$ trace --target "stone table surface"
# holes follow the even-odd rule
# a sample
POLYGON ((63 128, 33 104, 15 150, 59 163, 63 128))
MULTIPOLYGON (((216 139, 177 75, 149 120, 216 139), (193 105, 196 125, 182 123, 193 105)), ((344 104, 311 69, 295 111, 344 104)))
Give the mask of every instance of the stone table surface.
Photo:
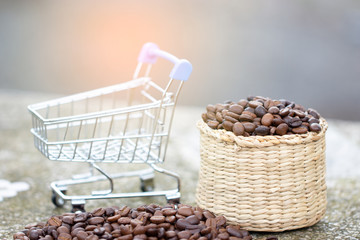
MULTIPOLYGON (((0 239, 12 239, 13 233, 23 229, 26 224, 43 221, 53 215, 71 211, 71 207, 69 203, 63 208, 55 208, 50 199, 51 197, 50 182, 68 178, 75 174, 88 172, 88 165, 84 163, 71 163, 51 161, 47 159, 36 150, 33 143, 33 139, 29 131, 31 127, 31 119, 27 109, 27 105, 54 98, 54 95, 0 90, 0 179, 5 179, 13 182, 24 181, 30 184, 30 190, 18 193, 15 197, 7 198, 0 202, 0 239)), ((264 239, 268 236, 276 236, 283 240, 290 239, 360 239, 360 122, 349 122, 337 120, 328 120, 329 124, 327 135, 327 170, 328 202, 326 214, 322 220, 312 227, 280 233, 252 233, 254 239, 264 239)), ((195 191, 200 163, 199 148, 199 133, 195 126, 203 109, 179 106, 176 111, 166 160, 162 167, 175 171, 181 176, 182 182, 182 202, 188 204, 195 205, 195 191)), ((133 207, 154 202, 160 204, 165 204, 165 199, 161 197, 147 198, 123 199, 87 201, 86 207, 88 211, 98 207, 128 205, 133 207)), ((117 186, 125 191, 139 189, 139 179, 126 179, 118 182, 117 186)), ((108 170, 124 171, 137 168, 138 166, 122 164, 104 164, 104 168, 108 170)), ((163 185, 165 181, 161 177, 155 176, 155 184, 163 185)), ((92 185, 87 188, 94 190, 92 185)))

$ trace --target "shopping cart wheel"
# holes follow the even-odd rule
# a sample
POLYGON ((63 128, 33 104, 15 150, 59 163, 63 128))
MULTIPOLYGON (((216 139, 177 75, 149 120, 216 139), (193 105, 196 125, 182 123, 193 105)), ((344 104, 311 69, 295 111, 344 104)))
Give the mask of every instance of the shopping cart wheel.
POLYGON ((141 191, 145 192, 149 192, 154 190, 155 186, 154 183, 154 179, 152 178, 148 179, 140 179, 141 183, 140 182, 141 191))
MULTIPOLYGON (((51 200, 53 204, 57 207, 63 207, 65 203, 64 199, 63 199, 59 196, 57 195, 55 191, 52 191, 52 195, 51 200)), ((64 194, 66 194, 66 190, 62 190, 60 191, 64 194)))
POLYGON ((180 192, 176 192, 174 193, 168 194, 165 196, 167 201, 167 203, 172 204, 174 204, 176 207, 179 203, 180 205, 180 199, 181 195, 180 192))
POLYGON ((78 212, 85 212, 85 200, 72 200, 72 208, 71 212, 75 213, 78 212))

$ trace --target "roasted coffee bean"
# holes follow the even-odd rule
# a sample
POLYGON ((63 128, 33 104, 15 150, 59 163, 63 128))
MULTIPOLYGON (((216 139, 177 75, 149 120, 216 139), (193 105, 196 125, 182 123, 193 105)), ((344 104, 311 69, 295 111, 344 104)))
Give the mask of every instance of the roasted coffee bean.
POLYGON ((150 219, 151 222, 157 224, 159 224, 165 222, 165 216, 152 216, 150 219))
POLYGON ((292 131, 293 133, 298 134, 302 134, 307 133, 308 130, 306 126, 301 125, 300 127, 293 128, 292 131))
POLYGON ((228 115, 227 115, 224 117, 225 121, 229 121, 233 123, 239 122, 238 121, 238 120, 228 115))
POLYGON ((74 217, 70 216, 64 216, 62 220, 62 222, 67 224, 72 225, 74 222, 74 217))
POLYGON ((311 124, 316 123, 320 123, 319 119, 317 119, 313 117, 311 118, 307 121, 311 124))
POLYGON ((216 120, 216 116, 215 112, 207 112, 206 114, 206 118, 210 120, 216 120))
POLYGON ((257 118, 257 115, 255 113, 248 111, 243 111, 243 115, 244 114, 250 115, 253 119, 257 118))
POLYGON ((318 119, 320 118, 320 114, 315 110, 311 108, 309 108, 308 111, 309 114, 315 118, 318 119))
POLYGON ((297 110, 294 110, 295 115, 299 117, 300 118, 304 118, 306 115, 303 111, 299 110, 295 109, 297 110))
POLYGON ((255 114, 255 109, 250 107, 248 107, 244 109, 244 112, 250 112, 255 114))
POLYGON ((87 217, 88 216, 84 213, 77 213, 75 216, 74 221, 75 223, 82 222, 86 221, 87 217))
POLYGON ((70 234, 66 233, 63 233, 59 234, 59 235, 57 239, 60 240, 72 240, 72 236, 70 234))
POLYGON ((29 239, 32 240, 37 240, 39 238, 39 234, 37 230, 31 230, 29 234, 29 239))
POLYGON ((216 107, 213 105, 210 104, 206 107, 207 111, 211 112, 215 112, 216 111, 216 107))
POLYGON ((278 107, 274 106, 273 106, 268 109, 268 113, 274 114, 278 114, 280 111, 278 107))
POLYGON ((243 124, 239 122, 236 122, 233 126, 232 132, 233 130, 233 132, 236 136, 243 135, 245 130, 243 124))
POLYGON ((272 123, 274 118, 272 114, 268 113, 267 113, 262 117, 261 121, 261 125, 262 124, 265 126, 270 126, 272 123))
POLYGON ((93 217, 89 219, 88 222, 90 225, 95 225, 100 224, 104 222, 104 218, 100 217, 93 217))
POLYGON ((57 227, 61 226, 62 222, 63 221, 58 218, 59 217, 54 216, 52 217, 48 220, 48 224, 51 226, 55 226, 57 227))
POLYGON ((243 122, 242 124, 244 128, 245 131, 249 133, 255 132, 254 131, 256 127, 254 123, 248 122, 243 122))
POLYGON ((92 216, 98 217, 102 216, 105 212, 105 209, 101 208, 98 208, 96 209, 91 212, 92 216))
POLYGON ((216 224, 217 228, 218 227, 222 226, 226 224, 226 218, 223 216, 219 216, 215 218, 216 224))
POLYGON ((254 132, 257 135, 264 136, 269 134, 270 130, 269 127, 261 125, 257 127, 254 132))
MULTIPOLYGON (((254 118, 255 117, 253 117, 248 114, 244 114, 244 113, 239 116, 239 121, 244 122, 253 122, 254 118)), ((224 128, 227 130, 225 127, 224 128)))
POLYGON ((234 124, 230 121, 224 121, 223 124, 224 129, 228 131, 232 131, 233 125, 234 124))
POLYGON ((224 119, 221 113, 222 112, 217 112, 216 115, 216 120, 220 123, 222 123, 224 119))
POLYGON ((243 236, 240 229, 233 226, 229 226, 226 228, 228 233, 232 236, 240 238, 244 237, 243 236))
POLYGON ((279 111, 279 115, 283 117, 287 116, 290 112, 290 109, 288 108, 284 108, 279 111))
POLYGON ((259 101, 251 101, 248 103, 249 107, 255 108, 254 109, 258 106, 263 106, 263 103, 259 101))
POLYGON ((59 234, 64 233, 70 233, 70 231, 67 227, 63 226, 61 226, 57 228, 57 231, 59 234))
POLYGON ((208 118, 207 120, 207 116, 206 113, 202 113, 202 115, 201 115, 204 122, 207 122, 208 118))
POLYGON ((274 135, 276 132, 276 127, 272 126, 270 126, 270 135, 274 135))
POLYGON ((287 124, 286 123, 282 123, 278 125, 275 132, 277 133, 275 134, 281 135, 279 136, 285 135, 288 131, 289 128, 287 124))
POLYGON ((178 235, 179 239, 189 239, 191 235, 190 231, 185 230, 183 231, 178 232, 177 237, 178 235))
POLYGON ((301 119, 297 116, 293 118, 290 120, 290 125, 293 129, 294 128, 298 127, 302 125, 302 123, 301 119))
POLYGON ((310 131, 319 132, 321 131, 321 127, 320 124, 316 123, 312 123, 311 125, 310 123, 309 129, 310 127, 310 131))
POLYGON ((256 116, 260 117, 260 118, 264 116, 267 112, 265 108, 266 107, 261 106, 257 106, 254 111, 254 112, 256 115, 256 116))
POLYGON ((76 235, 76 236, 78 239, 79 240, 87 240, 85 239, 89 236, 88 235, 85 231, 79 231, 76 235))
POLYGON ((215 107, 215 111, 217 112, 221 112, 224 108, 225 110, 225 106, 222 104, 216 104, 215 107))
POLYGON ((232 104, 234 105, 230 105, 229 110, 229 111, 239 115, 243 112, 244 108, 242 106, 237 104, 232 104))
POLYGON ((244 109, 248 103, 248 101, 244 99, 242 99, 238 101, 238 104, 242 106, 244 109))
MULTIPOLYGON (((220 122, 211 120, 207 122, 207 124, 210 128, 215 129, 217 129, 217 126, 220 124, 218 123, 220 122)), ((119 215, 118 215, 119 217, 121 216, 119 215)))

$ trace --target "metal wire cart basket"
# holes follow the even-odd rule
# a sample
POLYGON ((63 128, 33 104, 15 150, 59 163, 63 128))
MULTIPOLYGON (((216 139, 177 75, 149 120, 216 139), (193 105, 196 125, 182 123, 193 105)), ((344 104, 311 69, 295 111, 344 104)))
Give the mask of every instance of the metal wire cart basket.
POLYGON ((87 162, 90 166, 90 174, 85 175, 71 179, 52 182, 51 187, 53 192, 52 201, 56 206, 63 206, 66 201, 70 201, 74 210, 84 210, 85 200, 116 198, 155 196, 165 196, 168 202, 180 202, 180 177, 175 173, 161 168, 155 164, 164 162, 175 108, 183 82, 187 80, 192 70, 192 66, 187 60, 178 58, 162 50, 155 43, 146 43, 139 54, 138 63, 132 80, 124 83, 69 96, 28 106, 31 115, 33 126, 31 131, 34 136, 35 147, 50 160, 73 162, 87 162), (174 63, 170 76, 170 80, 164 88, 153 82, 149 75, 152 66, 159 56, 174 63), (110 190, 94 191, 89 195, 66 195, 67 186, 108 180, 110 185, 110 190), (109 175, 96 163, 145 163, 149 168, 135 171, 118 173, 109 175), (113 179, 138 176, 140 179, 142 192, 122 193, 115 193, 113 179), (178 186, 174 189, 159 191, 153 191, 153 185, 154 171, 173 177, 178 186), (100 174, 93 174, 93 169, 97 170, 100 174))

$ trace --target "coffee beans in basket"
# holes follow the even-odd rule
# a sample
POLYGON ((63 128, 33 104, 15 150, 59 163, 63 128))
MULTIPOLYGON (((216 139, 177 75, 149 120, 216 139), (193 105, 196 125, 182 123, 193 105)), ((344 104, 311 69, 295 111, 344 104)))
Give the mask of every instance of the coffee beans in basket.
POLYGON ((68 213, 58 216, 53 216, 46 221, 48 222, 27 225, 24 230, 13 235, 13 239, 30 240, 42 239, 47 240, 100 240, 104 239, 109 240, 128 240, 135 239, 142 240, 169 239, 173 240, 182 239, 200 239, 198 240, 213 239, 248 240, 252 239, 248 231, 242 229, 238 226, 231 226, 226 224, 226 218, 222 216, 216 216, 209 211, 200 208, 181 204, 176 208, 172 205, 162 207, 154 204, 150 204, 136 208, 130 208, 126 206, 119 208, 115 207, 107 208, 98 208, 91 212, 72 213, 68 213))
POLYGON ((253 136, 280 135, 280 136, 288 134, 304 134, 310 131, 315 132, 321 132, 320 115, 316 110, 310 108, 306 110, 303 106, 287 100, 274 100, 259 96, 256 97, 248 97, 247 100, 243 99, 237 102, 230 101, 223 104, 209 105, 206 108, 207 112, 202 114, 202 119, 211 129, 224 129, 228 131, 232 131, 236 136, 253 136))

